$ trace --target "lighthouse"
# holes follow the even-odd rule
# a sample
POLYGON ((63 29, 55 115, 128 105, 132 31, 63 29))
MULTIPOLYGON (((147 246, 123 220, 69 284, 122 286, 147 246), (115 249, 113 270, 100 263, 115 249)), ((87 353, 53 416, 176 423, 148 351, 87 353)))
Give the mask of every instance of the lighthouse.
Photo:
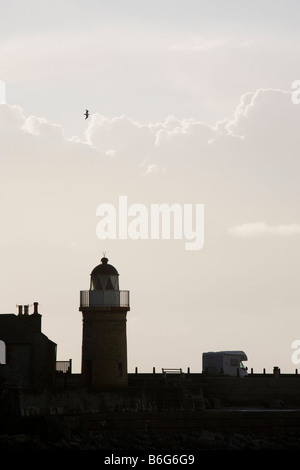
POLYGON ((119 274, 115 267, 109 264, 107 258, 103 257, 100 264, 93 269, 90 276, 90 290, 80 291, 80 305, 79 309, 82 313, 83 324, 82 341, 82 373, 83 385, 89 388, 121 387, 127 385, 127 335, 126 331, 127 313, 130 309, 129 300, 129 291, 119 290, 119 274))

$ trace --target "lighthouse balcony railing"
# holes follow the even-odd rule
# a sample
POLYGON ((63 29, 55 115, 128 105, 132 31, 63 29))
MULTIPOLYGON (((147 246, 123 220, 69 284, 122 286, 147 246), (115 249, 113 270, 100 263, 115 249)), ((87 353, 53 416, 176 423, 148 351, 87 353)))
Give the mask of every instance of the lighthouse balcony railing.
POLYGON ((129 291, 119 290, 118 291, 112 290, 87 290, 80 292, 80 307, 129 307, 129 291))

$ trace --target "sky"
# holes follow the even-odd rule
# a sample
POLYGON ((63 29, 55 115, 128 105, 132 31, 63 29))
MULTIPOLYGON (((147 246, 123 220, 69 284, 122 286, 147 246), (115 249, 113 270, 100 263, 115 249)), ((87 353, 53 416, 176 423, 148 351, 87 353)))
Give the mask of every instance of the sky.
MULTIPOLYGON (((190 368, 191 372, 202 372, 202 352, 224 350, 244 350, 248 357, 247 366, 257 372, 277 366, 284 372, 295 371, 295 347, 300 344, 299 311, 300 246, 299 181, 300 106, 294 99, 293 83, 300 78, 299 2, 291 0, 282 1, 194 0, 110 1, 0 0, 0 199, 1 222, 0 245, 0 313, 17 313, 17 305, 39 303, 43 333, 57 344, 57 360, 73 360, 73 372, 81 372, 82 317, 79 308, 79 291, 89 289, 90 274, 104 254, 120 273, 120 288, 130 291, 131 307, 127 317, 128 371, 152 372, 152 368, 190 368), (119 198, 125 198, 132 209, 143 206, 151 221, 151 207, 155 204, 178 205, 179 209, 204 207, 204 243, 201 249, 188 250, 184 236, 180 239, 126 237, 111 239, 99 238, 99 208, 108 203, 120 215, 119 198), (89 109, 91 115, 85 120, 85 109, 89 109)), ((127 222, 138 221, 130 212, 127 222)))

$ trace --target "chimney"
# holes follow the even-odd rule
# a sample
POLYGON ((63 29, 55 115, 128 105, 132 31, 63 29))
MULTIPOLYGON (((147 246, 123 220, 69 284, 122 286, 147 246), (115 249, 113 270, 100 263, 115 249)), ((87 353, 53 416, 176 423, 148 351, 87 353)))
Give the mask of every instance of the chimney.
POLYGON ((33 314, 29 316, 31 325, 34 329, 40 332, 41 332, 41 316, 38 311, 38 302, 34 302, 33 304, 34 308, 33 314))
POLYGON ((38 312, 38 302, 34 302, 34 310, 33 314, 29 315, 29 305, 18 305, 19 315, 20 316, 22 317, 22 321, 25 321, 27 325, 34 329, 35 330, 41 332, 41 316, 38 312))

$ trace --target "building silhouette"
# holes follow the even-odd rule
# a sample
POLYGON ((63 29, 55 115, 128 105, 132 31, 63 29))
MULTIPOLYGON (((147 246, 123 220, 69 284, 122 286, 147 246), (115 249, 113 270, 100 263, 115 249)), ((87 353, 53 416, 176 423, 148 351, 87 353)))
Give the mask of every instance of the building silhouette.
POLYGON ((0 386, 7 388, 13 388, 21 390, 31 389, 37 391, 53 387, 55 382, 56 354, 56 344, 47 338, 41 331, 41 315, 38 311, 38 303, 34 302, 34 312, 29 315, 29 305, 18 306, 18 315, 12 314, 4 314, 0 315, 0 337, 2 348, 0 371, 0 386))

